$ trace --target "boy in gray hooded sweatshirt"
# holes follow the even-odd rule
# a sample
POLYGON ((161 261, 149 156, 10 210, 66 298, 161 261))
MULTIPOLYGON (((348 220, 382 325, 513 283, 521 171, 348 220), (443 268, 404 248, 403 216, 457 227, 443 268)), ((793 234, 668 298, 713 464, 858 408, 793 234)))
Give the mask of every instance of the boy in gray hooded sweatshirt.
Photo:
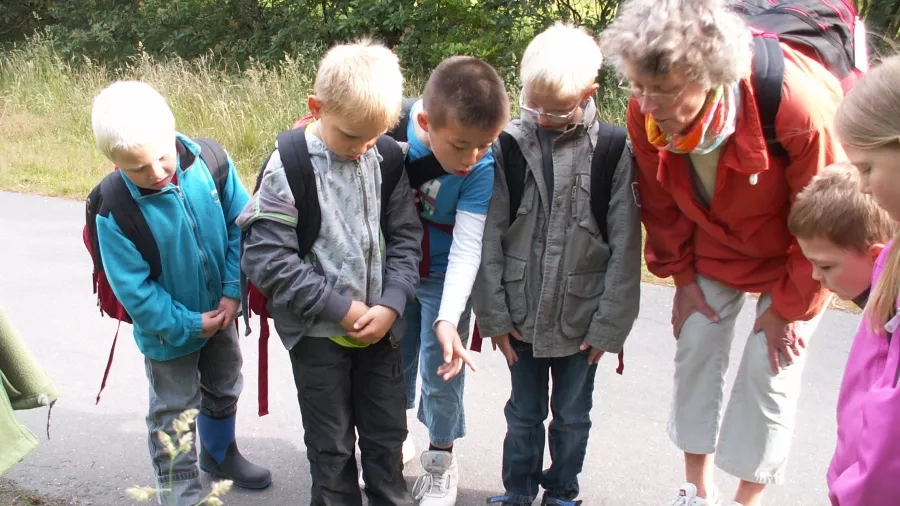
POLYGON ((237 222, 245 231, 242 266, 248 278, 267 299, 275 327, 290 355, 299 400, 312 479, 311 505, 362 505, 354 447, 357 430, 369 505, 412 505, 404 478, 401 449, 407 435, 406 402, 398 340, 403 335, 401 314, 417 285, 422 231, 405 171, 389 195, 382 195, 382 182, 392 170, 403 171, 403 166, 389 167, 375 143, 400 117, 403 80, 396 55, 380 45, 362 42, 334 47, 322 59, 308 104, 313 121, 306 126, 303 135, 312 165, 322 222, 310 252, 301 258, 296 226, 311 217, 299 216, 279 150, 275 150, 263 172, 259 188, 237 222))

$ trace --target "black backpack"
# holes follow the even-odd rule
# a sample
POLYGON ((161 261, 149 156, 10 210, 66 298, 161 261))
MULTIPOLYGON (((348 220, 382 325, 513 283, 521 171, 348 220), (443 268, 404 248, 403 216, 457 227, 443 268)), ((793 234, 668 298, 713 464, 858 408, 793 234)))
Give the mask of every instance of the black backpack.
POLYGON ((807 56, 817 61, 838 78, 845 93, 852 87, 862 74, 861 68, 866 68, 866 61, 857 61, 857 51, 865 59, 866 47, 858 48, 855 41, 857 29, 863 29, 852 3, 847 0, 732 0, 731 8, 742 15, 754 32, 754 48, 752 80, 757 108, 770 155, 787 157, 787 152, 777 138, 775 130, 775 120, 780 104, 783 85, 784 57, 779 42, 783 42, 807 56))
MULTIPOLYGON (((121 174, 116 170, 107 175, 90 193, 86 199, 86 222, 83 231, 83 241, 92 259, 93 269, 93 291, 97 298, 97 305, 101 313, 123 322, 132 323, 131 318, 113 293, 104 270, 97 235, 96 217, 112 214, 123 233, 134 245, 145 261, 149 264, 151 280, 157 280, 161 273, 161 262, 158 246, 144 216, 130 192, 121 174)), ((200 157, 206 165, 214 181, 220 200, 224 202, 223 193, 229 174, 228 158, 220 143, 208 138, 196 138, 195 142, 201 147, 200 157)), ((117 330, 110 351, 107 365, 96 400, 99 404, 100 394, 105 387, 112 362, 118 334, 117 330)), ((178 141, 177 146, 182 166, 190 166, 194 161, 194 156, 178 141)))
MULTIPOLYGON (((321 210, 319 206, 317 189, 314 170, 310 160, 304 129, 292 129, 280 133, 277 138, 278 151, 285 170, 285 174, 295 202, 299 219, 296 227, 301 258, 309 253, 319 233, 321 224, 321 210)), ((387 213, 387 208, 390 198, 402 175, 404 155, 399 145, 385 136, 381 136, 376 143, 378 151, 383 158, 382 167, 382 200, 381 219, 383 228, 387 213)), ((268 163, 268 157, 258 174, 254 189, 255 194, 259 189, 265 168, 268 163)))
MULTIPOLYGON (((411 188, 418 188, 427 182, 447 174, 442 167, 433 153, 429 154, 413 161, 406 161, 406 168, 410 183, 411 188)), ((410 112, 413 105, 420 99, 417 97, 403 98, 400 120, 396 126, 385 134, 400 142, 408 142, 408 127, 410 119, 410 112)))
MULTIPOLYGON (((604 241, 609 242, 607 216, 611 195, 613 175, 626 146, 627 132, 623 127, 614 126, 599 120, 599 129, 591 163, 591 207, 604 241)), ((518 144, 512 135, 504 131, 499 138, 501 152, 510 202, 510 226, 515 219, 521 202, 527 173, 524 156, 518 144)))
MULTIPOLYGON (((309 253, 320 231, 322 216, 314 170, 310 159, 304 126, 299 126, 280 133, 277 138, 278 150, 289 186, 295 201, 298 217, 296 228, 299 256, 304 257, 309 253)), ((258 416, 268 415, 268 339, 271 333, 267 321, 271 316, 266 308, 267 298, 241 273, 242 299, 246 304, 244 316, 246 323, 253 312, 260 317, 260 335, 258 345, 259 358, 258 371, 258 416)), ((383 159, 381 164, 382 174, 381 190, 382 194, 381 222, 384 229, 390 198, 402 176, 404 167, 404 153, 394 140, 382 135, 375 144, 383 159)), ((256 180, 254 194, 259 190, 270 156, 263 163, 256 180)), ((250 326, 245 324, 246 334, 250 333, 250 326)), ((245 231, 242 238, 247 236, 245 231)))

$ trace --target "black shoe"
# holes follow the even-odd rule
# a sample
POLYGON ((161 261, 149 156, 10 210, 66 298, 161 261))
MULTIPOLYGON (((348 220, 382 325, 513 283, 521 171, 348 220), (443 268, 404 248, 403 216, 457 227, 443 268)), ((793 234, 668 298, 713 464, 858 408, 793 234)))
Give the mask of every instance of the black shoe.
POLYGON ((582 505, 582 500, 565 500, 547 496, 545 495, 542 499, 541 506, 578 506, 582 505))
POLYGON ((250 462, 241 455, 235 442, 231 442, 221 463, 217 463, 212 455, 207 452, 201 443, 200 447, 199 468, 203 471, 219 478, 231 480, 238 487, 250 489, 264 489, 271 483, 271 474, 269 470, 250 462))

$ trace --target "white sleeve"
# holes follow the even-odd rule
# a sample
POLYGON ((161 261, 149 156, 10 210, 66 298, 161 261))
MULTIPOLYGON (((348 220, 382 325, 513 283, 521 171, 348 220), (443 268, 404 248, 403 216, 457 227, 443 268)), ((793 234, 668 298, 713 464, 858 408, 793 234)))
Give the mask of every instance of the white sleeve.
POLYGON ((481 262, 482 242, 485 227, 486 215, 461 211, 457 212, 439 312, 435 324, 439 321, 447 321, 457 326, 466 306, 481 262))

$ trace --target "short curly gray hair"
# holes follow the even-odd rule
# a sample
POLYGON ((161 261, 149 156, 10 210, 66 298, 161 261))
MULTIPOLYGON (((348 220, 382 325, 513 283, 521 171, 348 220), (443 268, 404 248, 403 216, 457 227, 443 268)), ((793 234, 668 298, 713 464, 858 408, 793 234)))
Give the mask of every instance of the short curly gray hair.
POLYGON ((600 36, 600 43, 604 55, 621 73, 626 62, 641 74, 657 77, 676 71, 684 72, 689 80, 712 86, 733 82, 749 71, 752 55, 752 36, 744 20, 727 6, 724 0, 626 0, 620 7, 617 17, 600 36))

